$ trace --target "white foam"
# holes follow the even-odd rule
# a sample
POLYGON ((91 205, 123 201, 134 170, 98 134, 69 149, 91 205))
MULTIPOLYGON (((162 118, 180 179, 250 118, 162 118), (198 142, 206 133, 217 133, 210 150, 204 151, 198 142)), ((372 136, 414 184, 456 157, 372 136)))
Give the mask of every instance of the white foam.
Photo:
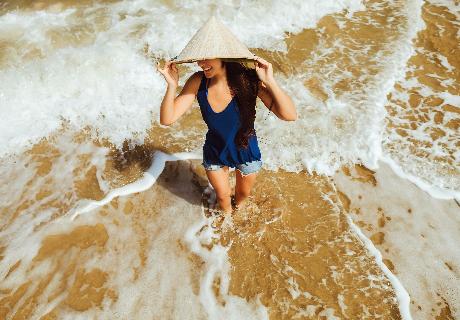
MULTIPOLYGON (((267 168, 273 170, 281 168, 291 171, 306 169, 310 172, 331 175, 343 165, 359 162, 371 168, 375 168, 382 153, 382 137, 385 124, 387 95, 393 89, 394 83, 405 76, 405 64, 414 51, 411 42, 423 25, 420 15, 421 1, 410 1, 402 11, 408 18, 407 27, 399 26, 401 35, 393 42, 388 42, 387 47, 376 54, 375 62, 381 69, 376 77, 362 76, 369 79, 363 90, 342 93, 340 97, 334 94, 333 85, 340 81, 352 81, 350 74, 333 71, 342 69, 339 65, 332 64, 324 67, 323 73, 330 73, 334 75, 327 78, 310 72, 286 76, 276 75, 277 81, 293 99, 298 109, 299 119, 294 122, 279 121, 273 114, 269 114, 265 107, 259 106, 256 122, 256 129, 261 141, 261 151, 267 168), (304 81, 316 77, 322 80, 322 86, 329 96, 324 103, 313 97, 304 87, 304 81), (391 52, 384 56, 383 51, 391 52), (342 122, 341 126, 336 124, 342 122)), ((321 59, 323 51, 327 53, 330 48, 319 47, 318 52, 313 52, 311 58, 305 62, 307 71, 309 65, 315 65, 317 59, 321 59)), ((343 46, 340 42, 337 47, 343 46)))
MULTIPOLYGON (((213 245, 211 251, 202 245, 209 245, 216 236, 212 231, 211 220, 205 218, 203 206, 201 220, 197 222, 188 229, 185 235, 185 239, 189 246, 192 252, 200 256, 206 263, 206 269, 205 274, 201 280, 200 292, 199 296, 202 305, 209 315, 210 319, 233 319, 237 320, 243 317, 253 319, 268 319, 268 315, 265 308, 258 299, 248 304, 244 299, 228 295, 229 286, 229 263, 226 249, 219 245, 213 245), (225 306, 221 306, 215 297, 213 289, 213 283, 216 278, 220 278, 220 293, 226 302, 225 306), (206 225, 206 232, 199 232, 206 225)), ((119 188, 111 190, 101 201, 91 201, 73 211, 72 220, 84 213, 88 213, 110 202, 116 197, 124 196, 149 189, 154 184, 164 168, 166 161, 173 161, 191 159, 200 159, 201 156, 193 153, 185 153, 167 154, 160 151, 156 151, 153 157, 153 161, 151 166, 145 173, 143 177, 134 182, 119 188)))
POLYGON ((112 190, 102 199, 98 201, 92 200, 88 200, 80 202, 79 206, 73 209, 69 214, 71 214, 73 220, 80 215, 91 211, 106 204, 111 202, 114 198, 144 191, 150 188, 154 184, 164 168, 166 161, 173 161, 191 159, 202 159, 200 154, 182 152, 184 153, 167 154, 160 151, 156 151, 153 156, 153 161, 151 167, 144 173, 143 177, 134 182, 112 190))
MULTIPOLYGON (((395 292, 398 303, 399 308, 402 319, 407 319, 411 320, 412 318, 410 311, 410 298, 408 293, 397 277, 393 274, 383 262, 381 253, 374 245, 370 239, 366 237, 358 226, 354 224, 353 220, 350 215, 350 213, 346 213, 347 221, 350 226, 350 228, 366 248, 368 253, 374 257, 376 263, 380 268, 389 280, 395 292)), ((336 204, 329 194, 322 194, 323 199, 329 202, 336 210, 340 210, 337 203, 336 204)), ((368 275, 369 280, 372 277, 376 277, 373 275, 368 275)), ((336 186, 334 188, 336 193, 337 191, 336 186)), ((348 240, 345 238, 348 243, 351 239, 348 240)), ((355 254, 352 251, 351 254, 355 254)))
MULTIPOLYGON (((199 155, 187 153, 166 154, 158 150, 153 156, 153 162, 142 178, 130 184, 110 191, 102 200, 87 202, 73 210, 47 224, 52 213, 41 210, 34 216, 28 211, 17 217, 12 225, 0 232, 0 237, 8 242, 0 268, 0 276, 3 280, 12 265, 21 259, 21 265, 3 282, 7 286, 15 287, 26 279, 33 281, 42 277, 48 273, 53 264, 53 259, 46 259, 30 269, 31 261, 37 254, 44 238, 51 234, 70 233, 77 225, 92 225, 102 222, 109 236, 103 253, 91 254, 93 247, 81 252, 83 264, 79 266, 86 270, 101 269, 110 275, 104 286, 115 289, 118 296, 116 303, 112 303, 108 297, 102 302, 101 308, 75 312, 70 309, 59 315, 64 319, 90 318, 95 316, 95 312, 106 318, 149 318, 163 314, 171 315, 172 308, 175 317, 183 319, 202 318, 203 309, 210 319, 268 319, 267 311, 258 298, 248 302, 244 299, 229 294, 229 265, 226 248, 215 244, 210 251, 207 247, 216 236, 213 232, 210 220, 205 218, 203 206, 198 210, 188 202, 177 196, 172 205, 156 215, 152 221, 147 221, 145 226, 152 238, 145 250, 146 263, 141 267, 137 241, 133 241, 133 228, 134 220, 123 212, 124 205, 129 194, 145 191, 154 185, 165 167, 166 161, 173 161, 189 159, 200 159, 199 155), (177 239, 186 241, 192 251, 204 261, 204 272, 201 276, 198 298, 192 289, 190 270, 194 267, 190 262, 188 254, 177 253, 177 239), (118 197, 118 209, 113 208, 110 216, 98 215, 98 210, 115 198, 118 197), (222 306, 214 295, 213 286, 215 279, 220 279, 220 297, 226 302, 222 306), (134 280, 134 269, 141 270, 138 280, 134 280), (37 230, 37 225, 44 225, 37 230), (163 297, 171 297, 171 301, 163 297)), ((66 291, 53 298, 51 303, 45 301, 34 311, 36 315, 43 315, 66 298, 66 291)), ((65 154, 54 161, 52 170, 58 171, 65 167, 71 170, 75 168, 75 163, 67 164, 65 154)), ((55 284, 59 285, 62 274, 58 272, 46 289, 54 295, 55 284)), ((98 157, 106 153, 106 148, 100 148, 90 162, 99 163, 98 157)), ((65 253, 71 258, 77 251, 72 249, 65 253)), ((89 146, 82 144, 80 152, 89 146)), ((70 153, 76 150, 68 148, 70 153)), ((57 253, 56 260, 61 256, 57 253)), ((32 196, 36 192, 31 190, 32 196)))
POLYGON ((76 50, 71 48, 63 49, 41 60, 29 62, 21 66, 20 73, 15 67, 0 71, 0 79, 5 85, 1 87, 0 102, 2 116, 0 120, 0 154, 11 153, 25 147, 41 138, 49 135, 61 126, 63 118, 67 120, 71 128, 78 131, 91 124, 94 134, 98 133, 100 137, 108 137, 118 146, 127 138, 139 136, 138 141, 142 143, 143 130, 151 125, 152 117, 152 106, 160 103, 160 87, 163 80, 156 74, 152 72, 149 63, 124 43, 113 43, 104 45, 76 50))
POLYGON ((362 228, 362 232, 369 237, 381 231, 384 235, 383 243, 375 245, 382 253, 384 258, 388 259, 394 267, 394 271, 410 295, 412 301, 411 306, 411 312, 414 318, 421 319, 433 319, 445 305, 436 305, 444 299, 449 305, 453 316, 456 320, 460 312, 459 308, 460 290, 460 279, 455 275, 460 263, 460 251, 456 249, 460 240, 459 229, 460 225, 459 206, 452 200, 434 199, 414 184, 405 178, 401 179, 387 163, 382 163, 375 173, 376 185, 366 182, 360 182, 355 179, 360 173, 351 171, 351 176, 347 176, 342 171, 334 175, 334 183, 340 191, 344 192, 351 202, 349 214, 354 220, 358 220, 367 227, 362 228))
MULTIPOLYGON (((305 28, 314 28, 318 20, 325 15, 347 9, 350 20, 354 11, 365 9, 360 1, 323 2, 319 5, 310 1, 293 2, 288 5, 274 1, 275 9, 249 2, 236 6, 224 3, 174 2, 169 6, 158 4, 147 5, 141 0, 53 11, 16 11, 0 16, 0 28, 4 40, 11 41, 21 38, 18 50, 32 47, 40 50, 43 58, 27 60, 19 53, 10 52, 8 67, 0 71, 0 81, 5 84, 0 90, 0 155, 17 152, 60 128, 64 118, 72 129, 79 130, 89 125, 93 135, 107 138, 119 147, 125 139, 133 139, 133 143, 143 143, 147 130, 159 117, 159 105, 164 94, 165 82, 143 55, 143 46, 149 43, 149 51, 157 56, 170 57, 176 55, 213 10, 235 34, 250 47, 286 51, 284 39, 285 32, 295 33, 305 28), (82 47, 74 47, 75 40, 63 40, 59 43, 51 42, 50 33, 65 30, 70 37, 67 28, 80 29, 81 36, 91 40, 82 47), (179 31, 172 35, 171 28, 179 31), (184 6, 183 10, 177 10, 177 6, 184 6), (30 33, 31 23, 34 27, 30 33)), ((294 99, 299 112, 299 120, 293 123, 278 120, 259 103, 256 125, 266 169, 275 170, 281 168, 291 171, 306 169, 310 172, 332 175, 340 166, 360 161, 373 169, 382 154, 381 144, 384 125, 386 96, 395 82, 405 77, 404 65, 413 52, 411 41, 424 24, 420 16, 421 1, 411 1, 406 4, 404 13, 408 19, 407 28, 391 46, 398 48, 381 60, 382 71, 368 86, 365 92, 351 92, 336 98, 332 87, 340 78, 322 84, 329 97, 325 104, 317 100, 304 87, 304 81, 315 75, 311 74, 276 76, 283 89, 294 99), (347 124, 344 128, 338 128, 337 120, 347 124)), ((321 54, 321 47, 309 63, 314 63, 316 55, 321 54)), ((186 74, 180 80, 182 84, 190 74, 186 74)), ((435 188, 442 185, 436 179, 435 188)), ((343 79, 351 77, 344 72, 343 79)), ((174 135, 187 135, 179 132, 174 135)))
POLYGON ((380 252, 374 245, 371 240, 366 237, 362 232, 359 227, 354 224, 352 218, 347 214, 347 220, 352 230, 354 231, 365 246, 370 254, 374 256, 376 262, 387 277, 390 281, 395 291, 396 296, 399 304, 399 309, 402 319, 412 320, 412 317, 410 311, 410 298, 408 293, 399 280, 388 268, 382 261, 382 256, 380 252))
POLYGON ((65 205, 74 203, 78 197, 75 190, 74 182, 83 178, 94 165, 97 170, 96 175, 100 175, 105 163, 108 149, 94 146, 91 142, 82 142, 76 145, 72 143, 70 134, 61 136, 53 141, 53 147, 47 148, 37 157, 45 160, 48 156, 52 162, 48 175, 42 176, 36 173, 41 163, 33 160, 31 155, 23 155, 19 158, 3 159, 0 166, 0 175, 4 183, 0 184, 0 206, 5 213, 0 218, 4 227, 0 232, 0 239, 8 244, 4 253, 4 258, 0 267, 0 278, 4 279, 9 270, 5 267, 14 265, 18 260, 23 260, 20 266, 6 281, 14 281, 25 278, 26 267, 33 257, 37 255, 41 241, 46 235, 61 230, 65 230, 66 223, 63 228, 49 223, 56 216, 60 216, 60 206, 50 204, 55 203, 65 205), (75 171, 78 167, 79 161, 75 154, 86 155, 90 154, 88 166, 75 171), (51 191, 58 186, 62 192, 53 192, 49 195, 39 199, 35 197, 41 190, 51 191), (18 210, 20 205, 29 204, 20 209, 15 219, 11 222, 14 210, 18 210), (50 225, 45 231, 37 226, 41 225, 50 225), (55 159, 51 155, 57 155, 55 159))
MULTIPOLYGON (((458 131, 443 124, 455 119, 457 114, 443 111, 442 104, 438 106, 430 106, 430 112, 421 111, 421 113, 427 115, 428 119, 417 122, 417 128, 406 130, 407 136, 402 136, 393 129, 389 128, 384 133, 382 142, 383 150, 381 160, 389 164, 399 176, 407 178, 434 197, 445 199, 459 198, 460 186, 460 152, 455 144, 459 137, 458 131), (443 112, 443 123, 436 124, 434 119, 435 111, 443 112), (414 153, 415 145, 413 141, 420 142, 421 147, 416 146, 428 155, 421 156, 414 153), (430 134, 434 129, 441 130, 444 134, 434 139, 430 134), (447 158, 453 160, 450 165, 444 161, 440 161, 435 157, 447 158)), ((422 97, 439 97, 447 104, 458 106, 460 102, 460 96, 452 94, 446 90, 438 91, 420 82, 414 75, 407 79, 398 76, 398 84, 402 88, 401 92, 395 89, 391 91, 392 101, 402 101, 402 105, 409 105, 409 91, 415 88, 422 97)), ((407 116, 418 116, 416 110, 403 108, 390 101, 389 105, 397 114, 388 116, 390 121, 398 125, 403 124, 410 128, 407 116)), ((441 52, 428 52, 422 47, 416 47, 413 51, 413 55, 417 54, 441 61, 439 67, 448 72, 453 68, 441 52)), ((444 6, 449 9, 449 13, 460 18, 459 10, 460 6, 448 1, 438 0, 440 1, 427 1, 432 4, 444 6)), ((439 74, 426 74, 438 79, 447 86, 454 79, 441 79, 439 74)), ((407 66, 400 69, 400 75, 410 71, 412 67, 407 66)), ((422 19, 419 29, 427 28, 422 19)))
MULTIPOLYGON (((201 220, 197 222, 188 229, 185 235, 185 239, 189 246, 192 252, 200 256, 206 263, 205 275, 201 278, 200 295, 200 300, 202 305, 207 312, 210 319, 241 319, 242 317, 253 319, 268 319, 267 311, 257 298, 253 303, 248 304, 244 299, 237 297, 228 295, 229 274, 229 263, 226 249, 219 245, 213 245, 211 251, 202 245, 209 245, 216 236, 212 231, 211 220, 205 218, 203 206, 202 211, 201 220), (220 293, 226 301, 225 306, 221 306, 216 300, 213 289, 213 283, 216 278, 220 278, 220 293), (207 227, 203 233, 203 227, 207 227)), ((126 195, 146 190, 154 184, 164 168, 166 161, 173 161, 189 159, 200 159, 200 156, 192 153, 178 153, 169 155, 157 150, 154 156, 152 165, 142 178, 130 184, 112 191, 102 200, 98 202, 93 202, 83 209, 78 210, 74 215, 73 218, 84 212, 92 210, 97 206, 101 206, 109 202, 116 196, 126 195)))
POLYGON ((435 198, 442 199, 455 199, 460 202, 460 190, 455 190, 437 187, 436 185, 427 182, 416 176, 404 171, 393 159, 387 156, 383 156, 379 159, 389 165, 396 174, 400 177, 406 179, 410 181, 426 192, 431 196, 435 198))
POLYGON ((284 32, 296 32, 305 27, 313 27, 322 16, 345 9, 351 12, 362 8, 359 0, 329 1, 318 4, 313 1, 297 1, 288 5, 275 1, 269 6, 248 2, 237 6, 219 2, 186 1, 167 4, 159 3, 146 3, 142 0, 136 0, 49 11, 13 11, 0 16, 0 32, 2 40, 16 44, 4 57, 7 61, 0 73, 0 81, 3 85, 0 92, 0 155, 17 152, 58 129, 65 118, 76 129, 90 126, 94 135, 109 139, 118 146, 126 139, 132 139, 139 143, 143 142, 152 121, 158 121, 160 104, 165 88, 165 81, 143 54, 144 46, 148 43, 150 52, 158 56, 171 57, 179 53, 183 46, 210 15, 214 6, 215 12, 232 31, 250 47, 255 47, 285 50, 284 32), (23 55, 33 48, 40 52, 41 58, 29 59, 23 55), (55 33, 64 35, 56 38, 55 33))
POLYGON ((459 21, 460 17, 460 4, 447 0, 429 0, 428 2, 431 4, 438 6, 443 6, 447 8, 448 8, 449 13, 455 16, 459 21))
POLYGON ((243 318, 250 319, 268 319, 268 315, 267 311, 258 298, 254 300, 249 305, 244 299, 234 296, 229 296, 228 293, 230 280, 228 275, 230 268, 227 252, 227 249, 219 245, 213 244, 211 251, 202 245, 209 245, 214 237, 218 237, 212 232, 211 220, 204 217, 204 210, 202 216, 202 220, 198 222, 188 230, 185 238, 189 244, 190 250, 202 258, 206 263, 206 275, 201 279, 200 299, 201 303, 204 307, 210 319, 231 319, 238 320, 243 318), (220 278, 220 283, 219 292, 225 301, 224 307, 217 301, 213 289, 213 283, 216 278, 220 278), (205 227, 205 231, 199 231, 205 227))

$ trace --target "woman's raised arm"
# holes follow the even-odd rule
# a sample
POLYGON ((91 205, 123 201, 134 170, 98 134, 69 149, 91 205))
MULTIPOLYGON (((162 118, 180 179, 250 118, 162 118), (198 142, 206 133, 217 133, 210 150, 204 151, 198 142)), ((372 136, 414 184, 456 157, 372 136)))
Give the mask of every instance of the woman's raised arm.
POLYGON ((260 79, 259 86, 258 95, 266 107, 271 111, 279 118, 286 121, 293 121, 298 118, 296 108, 292 100, 278 85, 273 76, 272 64, 259 57, 257 57, 256 71, 260 79))
POLYGON ((175 97, 176 92, 178 85, 178 80, 179 78, 177 68, 174 63, 167 61, 163 69, 157 68, 158 71, 163 74, 168 84, 167 90, 160 106, 160 124, 169 126, 179 119, 192 105, 199 88, 201 78, 199 72, 194 73, 186 82, 179 95, 175 97))

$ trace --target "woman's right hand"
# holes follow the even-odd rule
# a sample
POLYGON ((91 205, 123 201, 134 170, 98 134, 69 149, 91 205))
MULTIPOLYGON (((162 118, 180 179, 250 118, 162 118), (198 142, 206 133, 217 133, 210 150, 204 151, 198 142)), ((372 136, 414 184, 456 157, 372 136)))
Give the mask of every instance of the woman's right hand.
POLYGON ((175 63, 170 61, 166 62, 163 68, 160 68, 160 62, 158 61, 156 66, 158 71, 162 74, 169 85, 176 87, 178 86, 179 75, 177 67, 175 63))

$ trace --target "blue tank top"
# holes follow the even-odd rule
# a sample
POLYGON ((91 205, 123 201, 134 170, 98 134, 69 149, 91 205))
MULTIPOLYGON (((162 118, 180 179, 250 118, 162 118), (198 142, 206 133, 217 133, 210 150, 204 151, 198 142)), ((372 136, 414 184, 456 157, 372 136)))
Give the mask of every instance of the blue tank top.
POLYGON ((207 79, 202 71, 202 80, 197 94, 197 98, 203 118, 208 127, 206 138, 203 148, 203 160, 210 164, 222 164, 231 167, 235 167, 240 164, 257 160, 261 160, 261 156, 256 135, 251 135, 248 140, 248 148, 238 148, 234 140, 237 133, 241 125, 238 105, 235 96, 222 112, 214 112, 208 101, 208 96, 207 79))

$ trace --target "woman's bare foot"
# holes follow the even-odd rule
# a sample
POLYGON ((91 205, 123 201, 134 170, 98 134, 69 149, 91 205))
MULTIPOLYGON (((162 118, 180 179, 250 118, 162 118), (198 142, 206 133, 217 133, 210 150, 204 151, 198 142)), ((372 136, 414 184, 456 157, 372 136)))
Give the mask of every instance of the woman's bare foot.
POLYGON ((237 211, 238 210, 240 206, 236 204, 236 200, 234 195, 232 195, 231 198, 231 204, 234 211, 237 211))

